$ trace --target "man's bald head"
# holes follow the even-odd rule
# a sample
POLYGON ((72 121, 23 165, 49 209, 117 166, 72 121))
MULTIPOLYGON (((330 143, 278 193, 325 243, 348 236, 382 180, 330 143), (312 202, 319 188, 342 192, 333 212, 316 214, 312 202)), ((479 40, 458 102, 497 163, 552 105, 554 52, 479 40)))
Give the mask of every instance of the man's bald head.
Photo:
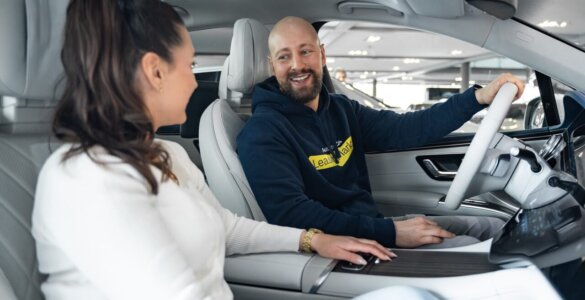
POLYGON ((273 28, 269 36, 270 62, 271 69, 274 74, 283 93, 300 103, 306 104, 315 109, 318 104, 318 97, 322 87, 323 66, 325 63, 325 55, 324 48, 320 45, 317 33, 310 23, 298 17, 286 17, 278 22, 273 28))
POLYGON ((305 20, 301 18, 292 16, 289 16, 282 19, 274 25, 269 35, 268 44, 271 56, 273 56, 277 50, 278 51, 277 47, 280 43, 278 42, 291 36, 299 36, 307 37, 317 45, 319 45, 319 40, 317 32, 311 24, 305 20))

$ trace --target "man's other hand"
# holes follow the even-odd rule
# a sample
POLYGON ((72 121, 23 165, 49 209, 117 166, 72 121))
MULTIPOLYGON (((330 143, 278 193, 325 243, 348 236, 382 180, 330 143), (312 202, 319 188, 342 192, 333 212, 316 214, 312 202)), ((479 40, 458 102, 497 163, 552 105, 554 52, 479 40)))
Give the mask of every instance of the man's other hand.
POLYGON ((404 248, 413 248, 428 244, 437 244, 442 242, 446 238, 451 238, 456 235, 443 229, 434 222, 423 217, 414 218, 402 221, 394 221, 396 233, 396 246, 404 248))
POLYGON ((487 85, 484 87, 475 91, 475 95, 477 100, 480 104, 491 104, 502 85, 507 82, 510 82, 514 84, 519 88, 515 96, 514 100, 518 99, 522 94, 524 90, 524 82, 518 78, 509 73, 504 73, 499 76, 487 85))

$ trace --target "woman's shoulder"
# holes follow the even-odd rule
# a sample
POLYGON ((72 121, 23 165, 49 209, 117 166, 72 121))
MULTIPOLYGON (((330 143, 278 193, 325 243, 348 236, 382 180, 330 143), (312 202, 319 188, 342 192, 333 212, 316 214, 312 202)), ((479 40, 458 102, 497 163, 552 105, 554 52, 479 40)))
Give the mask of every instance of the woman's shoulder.
POLYGON ((110 177, 117 177, 113 174, 123 174, 130 177, 141 178, 138 172, 128 164, 123 162, 119 157, 109 154, 102 146, 94 146, 85 151, 81 151, 70 152, 78 145, 74 144, 64 144, 52 153, 45 162, 39 174, 39 181, 51 185, 61 186, 62 185, 69 185, 75 182, 82 182, 88 186, 93 182, 99 182, 99 178, 110 177))
POLYGON ((188 162, 190 163, 191 161, 187 152, 185 148, 176 142, 157 138, 155 142, 161 145, 168 153, 171 158, 172 163, 173 162, 184 163, 188 162))

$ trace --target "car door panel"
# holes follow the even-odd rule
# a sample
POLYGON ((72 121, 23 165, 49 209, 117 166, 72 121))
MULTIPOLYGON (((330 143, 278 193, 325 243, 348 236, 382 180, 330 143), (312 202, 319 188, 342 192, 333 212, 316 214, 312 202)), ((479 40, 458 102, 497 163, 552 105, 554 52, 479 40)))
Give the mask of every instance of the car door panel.
MULTIPOLYGON (((441 171, 452 172, 456 161, 460 161, 467 149, 467 145, 459 143, 453 146, 444 145, 437 147, 384 153, 368 154, 366 158, 373 196, 381 212, 386 216, 396 216, 410 214, 445 215, 478 215, 505 218, 510 217, 517 208, 514 204, 512 199, 502 192, 495 192, 478 195, 465 200, 461 207, 455 211, 445 208, 443 201, 444 197, 447 193, 452 181, 433 177, 427 166, 421 162, 425 159, 430 159, 441 171)), ((539 149, 548 136, 542 135, 537 139, 532 139, 526 142, 530 146, 535 149, 539 149)))

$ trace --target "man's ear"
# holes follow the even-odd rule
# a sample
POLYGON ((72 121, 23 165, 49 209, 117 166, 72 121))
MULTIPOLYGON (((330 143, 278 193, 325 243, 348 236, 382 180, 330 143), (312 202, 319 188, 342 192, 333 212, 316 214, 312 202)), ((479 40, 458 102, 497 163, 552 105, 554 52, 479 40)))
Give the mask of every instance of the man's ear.
POLYGON ((162 90, 163 80, 165 76, 163 68, 163 60, 156 54, 152 52, 148 52, 141 58, 140 63, 140 68, 143 73, 149 87, 160 92, 162 90))

